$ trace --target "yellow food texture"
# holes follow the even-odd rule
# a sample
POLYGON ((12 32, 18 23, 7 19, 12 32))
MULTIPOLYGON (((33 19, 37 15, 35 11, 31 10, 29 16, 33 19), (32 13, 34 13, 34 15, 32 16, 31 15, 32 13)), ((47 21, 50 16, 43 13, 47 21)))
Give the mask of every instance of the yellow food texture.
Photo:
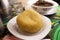
POLYGON ((44 22, 42 16, 34 10, 25 10, 24 12, 19 14, 17 18, 17 23, 20 29, 27 32, 32 33, 38 32, 44 25, 44 22))

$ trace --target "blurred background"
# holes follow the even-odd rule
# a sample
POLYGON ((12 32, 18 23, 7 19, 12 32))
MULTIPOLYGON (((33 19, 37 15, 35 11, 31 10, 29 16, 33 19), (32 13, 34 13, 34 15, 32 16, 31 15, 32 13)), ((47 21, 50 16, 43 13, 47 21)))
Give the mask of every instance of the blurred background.
MULTIPOLYGON (((17 3, 17 5, 19 6, 18 8, 18 10, 16 10, 12 8, 15 6, 16 4, 10 2, 11 6, 8 6, 6 10, 6 7, 2 1, 2 0, 0 0, 0 38, 2 40, 1 38, 5 38, 6 35, 8 34, 8 37, 12 37, 12 36, 10 36, 11 35, 10 32, 7 30, 6 25, 7 25, 7 23, 10 19, 19 14, 18 13, 22 12, 25 10, 24 7, 23 7, 24 5, 21 4, 21 2, 18 1, 16 1, 20 3, 17 3), (10 10, 8 10, 10 8, 10 10), (13 13, 12 15, 11 13, 13 13), (13 6, 14 5, 14 6, 13 6), (20 5, 20 6, 19 5, 20 5), (17 14, 16 13, 17 13, 17 14), (7 30, 7 31, 6 30, 7 30)), ((46 16, 49 17, 52 20, 53 19, 53 22, 55 19, 52 16, 55 16, 56 14, 46 16)), ((52 0, 56 2, 60 5, 60 0, 52 0)), ((49 33, 44 39, 50 39, 49 33)), ((22 1, 25 4, 25 2, 24 1, 22 1)), ((13 36, 13 38, 16 38, 13 36)), ((18 40, 20 40, 19 38, 18 40)), ((10 0, 9 1, 10 1, 10 0)), ((7 2, 8 3, 8 2, 7 2)), ((57 20, 56 20, 57 21, 57 20)), ((53 28, 53 27, 52 27, 53 28)), ((4 40, 4 39, 3 39, 4 40)), ((16 40, 17 40, 17 39, 16 40)))

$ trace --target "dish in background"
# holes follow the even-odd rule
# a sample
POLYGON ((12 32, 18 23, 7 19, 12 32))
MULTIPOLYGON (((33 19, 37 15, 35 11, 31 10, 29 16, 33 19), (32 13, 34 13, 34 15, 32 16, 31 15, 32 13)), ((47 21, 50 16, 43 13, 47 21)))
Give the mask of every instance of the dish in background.
POLYGON ((53 6, 53 4, 49 2, 45 1, 43 1, 41 2, 40 0, 33 4, 33 5, 37 6, 46 7, 53 6))
POLYGON ((45 26, 43 29, 40 29, 42 30, 37 33, 33 35, 30 35, 21 31, 18 27, 16 23, 16 20, 17 16, 15 17, 8 22, 7 27, 10 32, 15 36, 22 39, 27 40, 39 40, 44 38, 49 32, 51 28, 51 23, 50 19, 44 16, 41 17, 44 18, 45 26))
POLYGON ((49 1, 45 0, 48 2, 54 4, 51 6, 46 7, 48 6, 40 6, 32 5, 32 8, 36 10, 38 12, 44 15, 50 15, 55 13, 56 11, 56 6, 57 6, 59 5, 55 2, 53 1, 49 1))

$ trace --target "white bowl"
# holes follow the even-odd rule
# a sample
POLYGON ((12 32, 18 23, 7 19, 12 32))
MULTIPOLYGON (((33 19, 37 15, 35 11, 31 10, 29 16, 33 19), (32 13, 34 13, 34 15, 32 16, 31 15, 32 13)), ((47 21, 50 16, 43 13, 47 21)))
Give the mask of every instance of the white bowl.
POLYGON ((53 1, 45 1, 50 3, 54 4, 51 6, 45 7, 47 6, 40 6, 32 5, 32 8, 36 10, 38 12, 42 14, 45 14, 53 8, 54 8, 58 5, 55 4, 57 3, 53 1))

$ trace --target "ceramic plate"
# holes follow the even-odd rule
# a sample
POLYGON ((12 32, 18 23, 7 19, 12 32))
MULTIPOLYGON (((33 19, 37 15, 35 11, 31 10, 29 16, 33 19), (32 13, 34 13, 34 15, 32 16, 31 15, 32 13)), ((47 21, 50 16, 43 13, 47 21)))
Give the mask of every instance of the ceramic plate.
POLYGON ((27 40, 38 40, 42 39, 48 34, 51 29, 51 23, 50 19, 44 16, 41 17, 44 19, 44 24, 45 22, 44 28, 43 28, 38 32, 34 34, 32 34, 26 33, 21 31, 17 25, 16 20, 17 16, 13 18, 8 22, 7 27, 10 32, 15 36, 22 39, 27 40))

